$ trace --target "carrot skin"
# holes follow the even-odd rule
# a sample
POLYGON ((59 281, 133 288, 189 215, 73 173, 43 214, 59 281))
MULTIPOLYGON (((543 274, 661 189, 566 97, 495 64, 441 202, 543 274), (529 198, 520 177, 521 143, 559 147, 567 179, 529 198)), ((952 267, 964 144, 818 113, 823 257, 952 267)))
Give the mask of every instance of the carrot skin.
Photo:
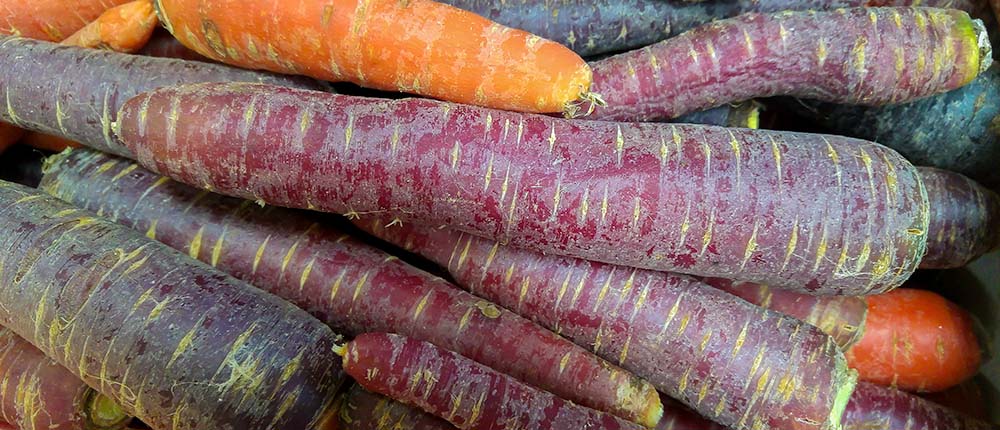
POLYGON ((83 146, 80 143, 57 136, 41 133, 29 132, 18 142, 35 148, 57 153, 69 148, 79 148, 83 146))
POLYGON ((921 261, 920 268, 931 269, 957 268, 964 266, 973 260, 1000 246, 1000 196, 970 179, 960 174, 936 168, 917 167, 927 190, 930 209, 927 252, 921 261))
POLYGON ((161 27, 155 31, 148 42, 138 52, 138 54, 148 56, 180 59, 194 61, 210 62, 213 61, 189 49, 182 44, 168 32, 161 27))
POLYGON ((0 412, 4 421, 17 424, 20 429, 78 430, 118 429, 124 427, 131 419, 115 405, 105 409, 103 418, 93 416, 95 396, 100 396, 70 372, 47 357, 38 349, 6 328, 0 327, 0 412))
POLYGON ((0 153, 2 153, 8 148, 18 142, 18 141, 24 134, 24 130, 20 128, 5 122, 0 122, 0 153))
POLYGON ((382 430, 388 428, 400 428, 412 430, 455 430, 454 426, 443 419, 425 412, 417 408, 368 391, 354 383, 341 397, 340 424, 340 430, 382 430))
POLYGON ((456 102, 524 112, 562 112, 590 89, 591 69, 579 56, 564 46, 528 33, 494 23, 478 15, 431 0, 393 0, 341 1, 334 5, 324 0, 301 0, 278 7, 270 0, 156 0, 157 13, 165 27, 186 46, 214 60, 246 68, 309 76, 326 81, 344 81, 375 89, 407 92, 456 102), (284 34, 288 27, 297 31, 289 37, 284 34))
POLYGON ((61 41, 62 45, 90 48, 100 48, 109 49, 116 52, 131 53, 136 51, 143 47, 151 36, 158 23, 151 0, 136 0, 107 10, 95 20, 69 37, 61 41))
POLYGON ((61 0, 32 0, 30 1, 9 1, 0 6, 0 34, 7 35, 15 35, 35 39, 57 42, 71 35, 99 16, 107 9, 126 3, 131 0, 85 0, 75 1, 70 5, 61 0))
POLYGON ((759 284, 735 281, 718 278, 703 279, 707 284, 741 298, 757 306, 787 315, 814 326, 831 336, 841 350, 846 351, 862 338, 868 307, 863 297, 853 296, 829 296, 809 295, 787 290, 775 289, 759 284))
POLYGON ((872 105, 898 103, 955 89, 971 81, 992 62, 982 23, 957 10, 909 7, 843 9, 831 12, 781 12, 769 15, 749 14, 708 24, 662 42, 595 62, 593 91, 602 95, 609 105, 598 110, 589 118, 608 120, 645 120, 669 118, 731 102, 780 95, 787 95, 833 102, 872 105))
POLYGON ((894 152, 876 144, 842 137, 677 124, 626 124, 558 119, 415 99, 392 100, 370 99, 249 84, 209 84, 157 90, 128 101, 119 116, 119 135, 145 167, 186 183, 222 193, 282 206, 308 208, 353 216, 369 212, 391 212, 408 221, 442 224, 514 245, 546 252, 636 267, 740 279, 819 293, 859 295, 891 289, 909 276, 924 252, 927 216, 926 197, 913 167, 894 152), (765 258, 776 251, 787 258, 765 258), (241 157, 244 153, 264 154, 258 157, 241 157))
POLYGON ((0 100, 7 100, 6 109, 0 109, 0 120, 31 130, 51 134, 84 144, 103 151, 125 156, 129 155, 128 151, 111 136, 111 127, 118 109, 123 102, 138 93, 159 87, 194 82, 236 80, 268 83, 317 89, 319 84, 310 80, 235 69, 220 65, 136 56, 107 51, 61 46, 45 42, 13 37, 0 38, 0 62, 5 65, 0 71, 0 100), (57 82, 61 85, 38 85, 37 82, 57 82))
POLYGON ((847 353, 848 363, 858 371, 861 380, 911 391, 941 391, 971 378, 977 371, 982 359, 981 349, 968 313, 953 303, 930 291, 907 288, 900 288, 887 293, 868 297, 869 309, 864 336, 847 353))
POLYGON ((0 297, 0 323, 30 342, 87 383, 154 428, 198 429, 211 428, 317 428, 325 420, 334 419, 332 404, 343 373, 331 351, 338 337, 326 326, 290 304, 214 270, 140 234, 23 186, 0 182, 0 227, 6 233, 0 241, 3 250, 0 297))
POLYGON ((597 428, 611 430, 640 430, 640 426, 597 411, 573 404, 551 394, 523 384, 510 377, 453 352, 442 349, 432 344, 393 334, 377 333, 364 333, 347 344, 343 356, 343 368, 364 388, 417 406, 424 410, 447 420, 461 430, 481 430, 503 428, 513 425, 525 430, 597 428))
POLYGON ((574 402, 651 426, 657 422, 661 407, 654 387, 536 324, 409 265, 334 228, 326 227, 320 218, 304 213, 274 208, 261 209, 253 202, 211 194, 164 178, 127 161, 91 151, 73 151, 50 160, 41 188, 59 198, 101 214, 293 303, 348 337, 371 331, 395 332, 434 343, 574 402))
POLYGON ((936 167, 960 173, 994 189, 1000 189, 1000 151, 1000 104, 989 102, 1000 99, 1000 65, 995 65, 966 86, 943 94, 904 104, 876 107, 847 106, 803 100, 790 101, 787 105, 795 108, 796 113, 814 121, 820 128, 833 133, 876 141, 895 149, 916 165, 936 167))
MULTIPOLYGON (((356 221, 356 225, 382 239, 423 256, 447 270, 458 284, 478 295, 528 317, 642 377, 666 393, 713 420, 737 429, 766 428, 801 429, 835 428, 853 383, 854 373, 846 369, 844 357, 829 337, 809 325, 755 306, 687 276, 626 268, 581 260, 548 256, 499 244, 467 234, 408 223, 386 227, 388 220, 369 217, 356 221), (718 320, 726 320, 725 328, 715 325, 718 320)), ((664 416, 670 418, 670 405, 664 405, 664 416)))
POLYGON ((476 13, 504 25, 520 29, 567 46, 583 57, 638 48, 655 43, 716 19, 724 19, 751 12, 768 13, 790 10, 830 10, 849 7, 884 6, 909 6, 918 3, 923 6, 956 8, 970 12, 976 9, 972 2, 944 0, 926 2, 907 0, 874 1, 858 0, 735 0, 722 2, 708 1, 692 3, 649 0, 563 0, 555 1, 527 0, 515 2, 500 2, 492 0, 443 0, 447 4, 476 13))
POLYGON ((987 430, 996 429, 995 425, 969 417, 909 393, 865 382, 860 382, 848 405, 844 418, 844 430, 863 430, 876 429, 899 430, 934 430, 938 429, 961 430, 987 430))

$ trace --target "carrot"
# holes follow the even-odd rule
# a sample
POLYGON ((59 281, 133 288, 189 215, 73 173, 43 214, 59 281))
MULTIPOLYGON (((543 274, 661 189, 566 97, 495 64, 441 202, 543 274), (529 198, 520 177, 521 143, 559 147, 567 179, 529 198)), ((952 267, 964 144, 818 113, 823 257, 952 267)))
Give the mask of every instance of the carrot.
POLYGON ((938 0, 924 1, 902 0, 743 0, 688 2, 652 0, 522 0, 516 1, 474 0, 444 0, 443 2, 478 14, 504 25, 523 30, 565 45, 585 57, 637 48, 655 43, 716 19, 724 19, 751 12, 768 13, 790 10, 831 10, 844 7, 921 5, 935 7, 948 7, 973 12, 976 8, 972 2, 965 0, 938 0))
POLYGON ((407 92, 456 102, 524 112, 574 112, 580 99, 590 99, 591 69, 581 58, 567 48, 523 31, 504 27, 472 13, 430 0, 392 0, 332 2, 319 0, 301 0, 279 7, 271 0, 156 0, 158 14, 165 27, 186 46, 211 59, 247 68, 305 75, 328 81, 345 81, 376 89, 407 92), (291 36, 287 35, 289 27, 296 29, 291 36))
POLYGON ((513 428, 528 430, 559 429, 641 429, 637 425, 597 411, 573 404, 546 392, 538 390, 453 352, 445 350, 431 344, 394 334, 376 333, 364 333, 337 351, 343 358, 343 368, 365 389, 409 403, 446 420, 462 430, 513 428))
POLYGON ((106 216, 289 301, 306 310, 339 332, 350 336, 370 331, 394 332, 430 342, 459 353, 568 400, 650 426, 656 423, 662 411, 655 389, 649 384, 541 327, 409 265, 334 228, 324 226, 321 219, 289 210, 263 210, 247 201, 209 194, 151 173, 133 163, 91 151, 74 151, 51 158, 41 188, 61 199, 106 216))
POLYGON ((673 117, 731 102, 778 95, 789 95, 833 102, 872 105, 898 103, 958 88, 971 81, 991 64, 990 47, 981 21, 971 19, 966 12, 948 9, 897 7, 843 9, 832 12, 782 12, 770 15, 749 14, 708 24, 662 42, 595 62, 593 90, 603 96, 609 106, 597 110, 591 118, 610 120, 646 120, 673 117))
POLYGON ((729 127, 734 127, 755 129, 759 128, 759 123, 761 107, 759 103, 752 101, 748 101, 742 103, 728 104, 702 111, 689 113, 673 119, 671 122, 713 125, 729 127))
POLYGON ((16 143, 23 136, 24 132, 22 129, 4 122, 0 122, 0 153, 3 153, 7 148, 16 143))
POLYGON ((664 395, 661 399, 664 405, 664 417, 653 430, 727 430, 727 428, 711 421, 705 418, 669 397, 664 395))
POLYGON ((126 3, 131 0, 80 0, 70 3, 60 0, 29 0, 27 1, 5 1, 0 7, 0 34, 5 35, 11 34, 30 38, 56 42, 64 39, 98 17, 106 10, 115 6, 126 3))
POLYGON ((156 30, 146 45, 138 51, 139 54, 147 56, 158 57, 172 58, 196 61, 210 62, 211 60, 189 49, 182 44, 168 32, 161 27, 156 30))
POLYGON ((136 0, 105 11, 100 17, 67 38, 61 41, 62 45, 108 49, 118 52, 130 53, 135 52, 144 46, 151 36, 158 23, 153 7, 152 0, 136 0))
POLYGON ((159 89, 127 101, 118 117, 119 135, 144 166, 181 182, 271 204, 355 215, 386 210, 405 220, 448 224, 458 229, 535 250, 636 267, 741 279, 821 293, 862 294, 890 289, 906 280, 925 250, 927 211, 925 197, 914 168, 896 153, 872 143, 840 137, 675 124, 629 124, 570 120, 449 104, 423 99, 381 100, 247 84, 210 84, 159 89))
POLYGON ((790 316, 814 326, 831 336, 840 348, 845 351, 858 342, 863 334, 868 306, 864 298, 856 296, 825 296, 809 295, 787 290, 775 289, 759 284, 734 281, 718 278, 703 279, 707 284, 741 298, 755 305, 790 316))
MULTIPOLYGON (((675 274, 631 269, 587 261, 543 255, 503 245, 463 233, 406 223, 387 226, 389 220, 367 217, 355 222, 359 227, 388 242, 418 254, 445 268, 455 281, 473 293, 526 316, 650 381, 659 389, 713 420, 737 429, 776 428, 793 430, 835 428, 853 385, 854 375, 846 367, 846 360, 831 339, 814 327, 757 307, 692 278, 675 274)), ((664 404, 664 419, 671 418, 671 405, 664 404)))
POLYGON ((878 107, 849 106, 798 100, 788 103, 799 114, 815 122, 818 128, 837 134, 861 138, 879 142, 898 151, 914 164, 941 168, 963 174, 993 189, 1000 189, 1000 147, 1000 104, 989 102, 1000 99, 1000 65, 995 65, 969 84, 956 90, 925 99, 903 104, 878 107))
POLYGON ((83 146, 80 143, 61 137, 43 133, 27 132, 20 141, 20 143, 36 148, 52 152, 60 152, 68 148, 79 148, 83 146))
MULTIPOLYGON (((373 430, 396 429, 421 430, 452 430, 456 429, 449 422, 411 406, 397 402, 389 398, 365 390, 356 384, 352 384, 348 390, 343 393, 340 399, 340 429, 347 430, 373 430)), ((487 407, 494 407, 499 405, 487 405, 487 407)))
POLYGON ((0 37, 0 62, 6 66, 0 69, 0 101, 6 101, 5 109, 0 107, 0 120, 34 131, 51 134, 108 152, 129 156, 128 151, 111 137, 111 127, 118 109, 125 100, 140 92, 160 87, 192 82, 238 80, 269 83, 310 88, 320 88, 315 81, 235 69, 220 65, 130 55, 101 50, 65 47, 49 43, 14 37, 0 37), (38 82, 52 82, 60 85, 38 85, 38 82))
POLYGON ((927 191, 930 208, 927 252, 921 261, 920 268, 932 269, 961 267, 975 259, 1000 246, 1000 196, 960 174, 936 168, 920 167, 918 169, 927 191))
POLYGON ((970 417, 986 421, 990 420, 989 407, 983 395, 983 391, 977 383, 975 379, 971 379, 943 391, 931 393, 921 393, 920 396, 925 399, 962 413, 970 417))
POLYGON ((861 340, 846 353, 850 367, 858 370, 860 379, 883 385, 889 385, 910 391, 940 391, 958 384, 975 374, 981 361, 981 352, 970 317, 965 311, 937 294, 923 290, 901 288, 887 293, 868 297, 869 310, 864 334, 861 340))
POLYGON ((868 430, 875 429, 898 430, 936 430, 940 429, 959 430, 986 430, 995 429, 995 426, 961 414, 914 395, 893 389, 862 382, 851 399, 844 417, 844 430, 868 430))
POLYGON ((221 428, 256 429, 290 428, 301 429, 325 428, 322 423, 336 418, 332 403, 343 374, 331 352, 337 337, 329 328, 290 304, 221 273, 126 228, 19 185, 0 182, 0 229, 6 233, 0 240, 0 249, 6 250, 0 258, 0 304, 0 323, 30 342, 88 384, 154 428, 191 429, 221 428))
POLYGON ((16 424, 21 429, 80 430, 120 429, 130 421, 130 417, 113 401, 91 389, 67 370, 47 357, 39 350, 7 329, 0 327, 0 411, 3 421, 16 424))

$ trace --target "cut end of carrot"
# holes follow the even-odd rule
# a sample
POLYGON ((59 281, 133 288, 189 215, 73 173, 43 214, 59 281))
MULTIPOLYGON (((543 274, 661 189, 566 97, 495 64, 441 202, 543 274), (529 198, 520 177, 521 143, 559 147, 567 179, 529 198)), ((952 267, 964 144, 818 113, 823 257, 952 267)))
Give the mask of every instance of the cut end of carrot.
POLYGON ((126 424, 130 417, 115 401, 95 391, 91 390, 87 403, 88 429, 103 429, 120 428, 126 424))
POLYGON ((348 345, 349 344, 345 343, 341 345, 334 345, 332 349, 332 350, 336 355, 341 357, 345 357, 348 347, 348 345))
POLYGON ((833 403, 831 409, 831 413, 829 419, 822 428, 830 430, 841 429, 841 421, 849 401, 858 383, 858 376, 857 372, 849 367, 846 358, 841 354, 836 355, 835 377, 833 382, 837 388, 833 403))
POLYGON ((647 407, 640 418, 639 424, 649 428, 654 428, 659 423, 663 416, 664 410, 658 393, 654 390, 650 390, 647 394, 646 403, 647 407))
POLYGON ((980 19, 973 19, 965 15, 964 20, 956 25, 956 31, 960 33, 968 51, 968 71, 962 84, 970 82, 977 76, 987 70, 993 64, 992 52, 992 48, 988 37, 988 33, 984 24, 980 19))

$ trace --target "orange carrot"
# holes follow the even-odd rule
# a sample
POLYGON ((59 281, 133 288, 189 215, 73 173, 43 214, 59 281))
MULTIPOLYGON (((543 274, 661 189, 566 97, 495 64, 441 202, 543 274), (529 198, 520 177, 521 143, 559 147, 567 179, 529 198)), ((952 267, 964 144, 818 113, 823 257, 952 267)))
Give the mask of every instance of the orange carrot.
POLYGON ((350 82, 375 89, 408 92, 456 102, 524 112, 575 112, 579 98, 590 99, 591 70, 582 59, 566 47, 523 31, 509 28, 469 12, 430 0, 297 0, 278 2, 267 0, 156 0, 157 13, 164 26, 186 46, 212 59, 242 67, 305 75, 324 80, 350 82))
POLYGON ((20 143, 39 149, 55 152, 60 152, 68 148, 79 148, 83 146, 78 142, 49 134, 33 132, 26 132, 20 142, 20 143))
POLYGON ((858 371, 859 379, 883 385, 891 385, 907 391, 940 391, 958 384, 975 374, 981 359, 981 351, 972 327, 972 320, 965 311, 935 293, 918 289, 901 288, 888 293, 867 297, 869 308, 863 339, 849 350, 847 356, 849 365, 858 371))
POLYGON ((119 52, 132 53, 138 51, 147 43, 158 23, 151 0, 136 0, 108 10, 95 20, 61 42, 65 45, 93 48, 109 49, 119 52))
POLYGON ((0 153, 3 153, 7 148, 16 143, 24 133, 24 130, 5 122, 0 122, 0 153))
POLYGON ((60 41, 74 33, 99 16, 107 9, 127 2, 130 0, 78 0, 71 2, 63 0, 19 0, 0 2, 0 34, 12 34, 30 38, 51 41, 60 41))

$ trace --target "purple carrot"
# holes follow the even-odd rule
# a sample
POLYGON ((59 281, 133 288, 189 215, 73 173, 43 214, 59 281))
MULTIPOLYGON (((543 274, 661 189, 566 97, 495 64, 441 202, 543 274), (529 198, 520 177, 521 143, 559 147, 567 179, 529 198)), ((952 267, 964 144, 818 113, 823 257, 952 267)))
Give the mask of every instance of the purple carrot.
POLYGON ((848 405, 843 420, 845 430, 991 430, 996 430, 997 426, 969 417, 909 393, 865 382, 860 382, 848 405))
POLYGON ((860 295, 894 288, 908 277, 925 251, 927 220, 926 196, 914 168, 895 152, 869 142, 833 136, 674 124, 637 124, 568 120, 417 99, 390 100, 362 98, 264 85, 231 83, 191 85, 148 92, 125 103, 119 118, 119 134, 144 166, 185 183, 222 193, 278 205, 322 210, 354 216, 375 211, 396 214, 403 220, 445 224, 472 233, 540 251, 635 267, 740 279, 820 293, 860 295))
POLYGON ((918 170, 926 187, 930 209, 927 251, 920 264, 919 268, 930 269, 955 268, 963 266, 982 255, 1000 246, 1000 196, 972 180, 960 174, 940 169, 920 166, 918 170))
POLYGON ((893 8, 857 8, 826 12, 781 12, 769 15, 750 14, 711 23, 656 44, 601 60, 592 64, 594 80, 591 90, 602 95, 608 107, 599 108, 588 118, 608 120, 645 120, 669 118, 727 103, 769 96, 786 95, 842 103, 877 105, 902 102, 955 89, 969 82, 992 63, 989 44, 981 21, 971 19, 967 13, 951 9, 897 7, 893 8))

